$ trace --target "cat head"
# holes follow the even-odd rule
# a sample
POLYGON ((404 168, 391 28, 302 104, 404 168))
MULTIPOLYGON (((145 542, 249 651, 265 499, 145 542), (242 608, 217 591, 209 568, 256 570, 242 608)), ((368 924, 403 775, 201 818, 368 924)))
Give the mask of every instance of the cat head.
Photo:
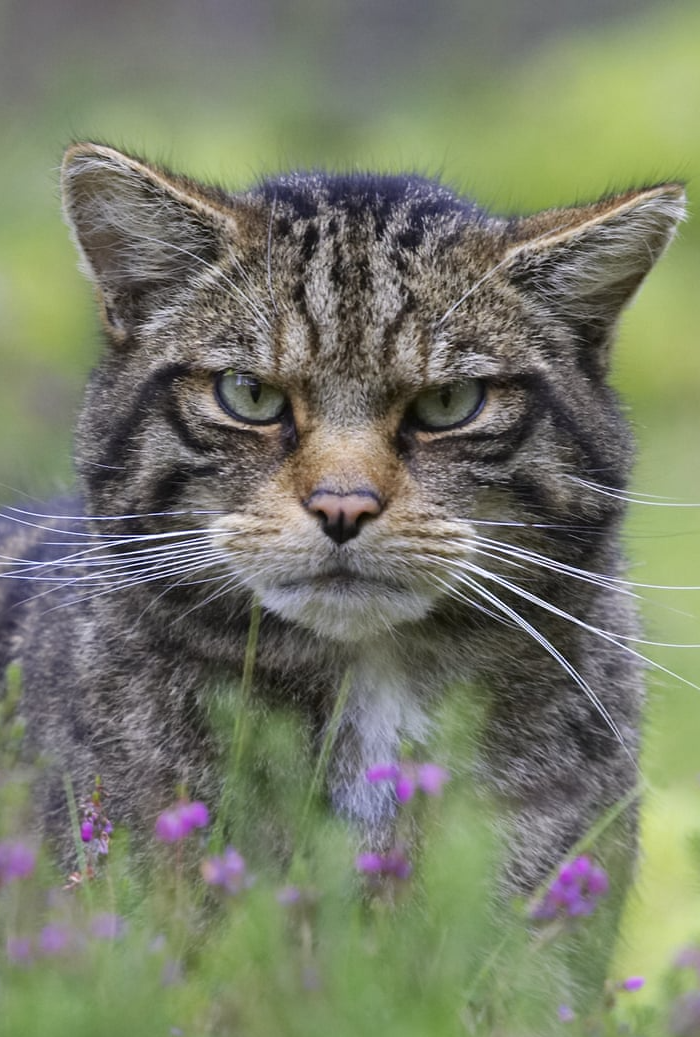
POLYGON ((682 185, 667 183, 525 218, 496 219, 434 181, 412 176, 293 174, 268 180, 238 195, 199 184, 98 144, 78 144, 68 150, 63 167, 64 208, 88 274, 97 287, 109 347, 89 386, 78 437, 78 461, 87 502, 95 515, 139 514, 146 531, 183 528, 182 514, 204 513, 226 594, 255 593, 274 614, 340 640, 360 639, 423 617, 466 591, 463 574, 486 524, 498 523, 522 540, 522 530, 600 525, 618 506, 583 487, 587 480, 620 487, 631 458, 629 435, 605 379, 617 317, 670 240, 685 208, 682 185))

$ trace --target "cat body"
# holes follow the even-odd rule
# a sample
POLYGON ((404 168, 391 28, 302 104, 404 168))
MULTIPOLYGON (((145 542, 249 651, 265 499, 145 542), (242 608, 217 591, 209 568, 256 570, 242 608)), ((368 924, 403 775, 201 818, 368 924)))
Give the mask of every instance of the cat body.
MULTIPOLYGON (((109 344, 89 383, 75 439, 80 496, 43 518, 8 511, 2 525, 4 572, 0 584, 0 663, 21 663, 27 755, 49 761, 36 791, 45 825, 59 840, 68 828, 62 770, 82 794, 99 774, 110 791, 113 819, 146 830, 180 784, 215 807, 223 781, 209 718, 214 700, 241 679, 254 601, 262 611, 253 673, 256 697, 300 709, 317 741, 323 737, 342 687, 345 700, 329 763, 328 790, 335 809, 355 822, 369 846, 390 844, 394 792, 364 780, 366 767, 396 759, 403 741, 426 742, 445 685, 468 681, 485 703, 474 779, 496 799, 511 846, 510 885, 531 891, 599 816, 634 789, 643 681, 634 643, 638 619, 624 584, 620 531, 633 446, 618 400, 605 381, 617 316, 670 239, 683 210, 683 188, 667 183, 581 206, 512 219, 493 218, 434 181, 410 176, 290 174, 236 195, 206 187, 98 144, 69 148, 62 170, 66 213, 102 309, 109 344)), ((634 810, 629 809, 617 835, 628 857, 634 856, 634 810)))

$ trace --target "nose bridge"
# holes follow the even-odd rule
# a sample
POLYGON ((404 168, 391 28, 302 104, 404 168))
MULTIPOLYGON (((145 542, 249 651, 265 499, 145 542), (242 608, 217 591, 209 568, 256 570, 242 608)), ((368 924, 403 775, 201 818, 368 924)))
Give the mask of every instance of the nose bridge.
POLYGON ((338 428, 318 427, 306 440, 299 452, 297 474, 298 490, 302 498, 307 499, 314 493, 324 492, 336 495, 361 494, 370 493, 383 500, 391 495, 391 489, 396 473, 396 457, 386 440, 379 431, 365 428, 338 428))

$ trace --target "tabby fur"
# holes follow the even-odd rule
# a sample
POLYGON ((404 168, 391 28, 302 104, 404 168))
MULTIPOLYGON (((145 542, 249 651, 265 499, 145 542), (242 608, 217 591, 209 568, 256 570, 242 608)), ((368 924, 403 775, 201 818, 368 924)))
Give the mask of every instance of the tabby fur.
MULTIPOLYGON (((78 144, 68 149, 63 166, 64 208, 86 271, 96 287, 108 345, 89 382, 76 434, 77 496, 28 515, 7 509, 1 528, 4 579, 0 580, 0 664, 21 663, 27 756, 48 761, 35 793, 45 828, 58 839, 68 830, 62 770, 81 793, 101 774, 115 820, 146 832, 179 785, 216 806, 222 781, 208 720, 213 689, 236 686, 243 664, 253 601, 263 609, 255 663, 255 694, 265 701, 294 703, 320 740, 346 674, 350 682, 329 766, 328 797, 375 848, 389 845, 394 806, 392 789, 364 781, 366 766, 395 759, 402 741, 425 742, 445 686, 458 680, 473 686, 486 704, 474 780, 494 797, 511 847, 510 884, 531 891, 601 815, 634 789, 643 685, 635 608, 625 583, 620 531, 634 444, 615 393, 606 382, 619 313, 671 239, 684 207, 683 186, 669 182, 527 217, 496 218, 434 181, 410 175, 291 173, 236 194, 205 186, 99 144, 78 144), (222 401, 222 373, 243 374, 284 400, 273 421, 252 423, 222 401), (451 406, 457 390, 481 396, 468 418, 437 427, 423 419, 425 395, 451 406)), ((636 846, 633 808, 615 836, 630 860, 636 846)))

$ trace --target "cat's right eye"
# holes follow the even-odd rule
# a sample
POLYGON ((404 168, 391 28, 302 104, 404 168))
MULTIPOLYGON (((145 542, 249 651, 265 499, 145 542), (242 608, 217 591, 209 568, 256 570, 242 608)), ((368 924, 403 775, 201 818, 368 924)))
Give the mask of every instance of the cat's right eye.
POLYGON ((431 431, 446 431, 461 427, 477 416, 482 409, 486 395, 483 380, 471 378, 464 381, 435 386, 420 393, 413 402, 411 413, 413 418, 421 428, 431 431))
POLYGON ((287 408, 287 398, 278 388, 260 381, 251 374, 231 370, 227 370, 217 376, 216 391, 220 405, 233 417, 247 423, 263 425, 279 422, 287 408))

